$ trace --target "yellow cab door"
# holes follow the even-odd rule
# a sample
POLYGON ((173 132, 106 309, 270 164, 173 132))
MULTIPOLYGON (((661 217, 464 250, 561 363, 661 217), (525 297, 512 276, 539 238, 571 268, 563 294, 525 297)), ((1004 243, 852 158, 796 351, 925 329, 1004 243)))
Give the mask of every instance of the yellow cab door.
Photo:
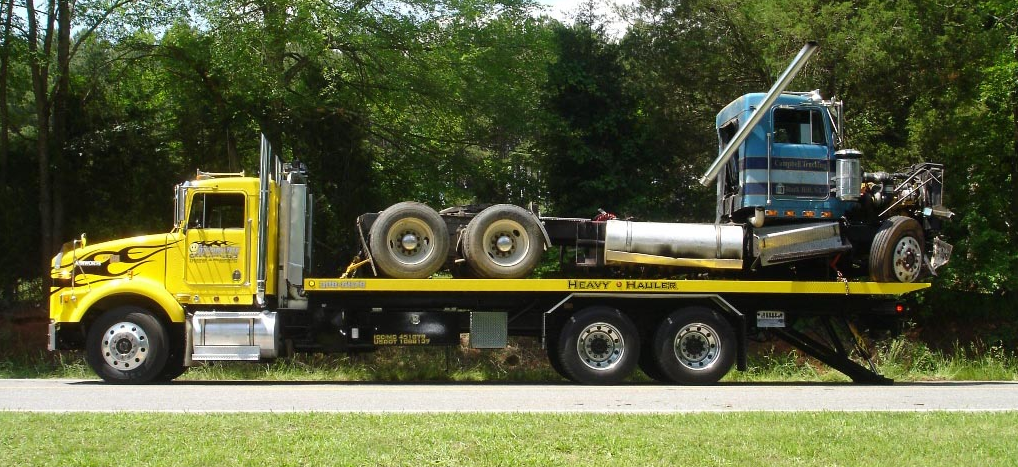
POLYGON ((183 283, 190 292, 188 299, 191 303, 220 304, 246 304, 251 302, 255 287, 253 283, 252 245, 254 234, 246 196, 243 192, 197 191, 193 196, 187 221, 183 245, 184 251, 183 283))

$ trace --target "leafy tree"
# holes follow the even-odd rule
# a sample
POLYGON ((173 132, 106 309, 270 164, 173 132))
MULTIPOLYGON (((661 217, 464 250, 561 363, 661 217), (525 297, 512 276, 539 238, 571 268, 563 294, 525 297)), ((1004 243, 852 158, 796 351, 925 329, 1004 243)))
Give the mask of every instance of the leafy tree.
POLYGON ((139 6, 140 0, 91 1, 75 2, 68 0, 26 0, 23 9, 17 7, 17 14, 24 14, 26 24, 23 37, 27 46, 26 60, 31 72, 35 111, 36 155, 38 171, 38 192, 40 252, 42 257, 40 263, 41 271, 48 269, 49 259, 63 238, 65 214, 64 195, 69 176, 64 167, 67 154, 68 103, 70 84, 70 63, 81 44, 111 19, 131 6, 139 6), (79 32, 72 38, 73 28, 78 28, 79 32))
POLYGON ((645 135, 637 100, 626 87, 626 71, 622 62, 622 51, 618 44, 608 39, 603 24, 596 24, 589 15, 579 17, 572 26, 559 25, 555 29, 555 38, 557 61, 549 66, 548 81, 544 89, 544 103, 546 112, 553 116, 542 130, 540 143, 545 154, 543 169, 547 174, 546 183, 550 203, 556 212, 571 215, 595 215, 599 207, 626 215, 646 216, 654 210, 650 207, 657 201, 650 196, 659 180, 665 160, 653 160, 650 153, 644 151, 645 135))

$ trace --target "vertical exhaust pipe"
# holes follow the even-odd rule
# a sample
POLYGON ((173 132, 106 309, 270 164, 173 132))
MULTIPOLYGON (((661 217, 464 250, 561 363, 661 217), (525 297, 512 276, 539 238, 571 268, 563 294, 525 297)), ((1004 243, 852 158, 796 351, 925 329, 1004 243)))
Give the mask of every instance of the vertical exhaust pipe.
POLYGON ((742 124, 727 146, 709 168, 699 181, 703 186, 707 186, 715 179, 722 168, 733 156, 737 149, 749 135, 753 129, 766 114, 766 109, 770 108, 778 97, 791 82, 816 50, 818 46, 817 42, 811 41, 804 46, 768 92, 758 107, 750 116, 746 123, 742 124))
POLYGON ((258 237, 256 267, 256 304, 260 307, 266 307, 266 292, 268 232, 268 221, 270 170, 272 159, 272 149, 270 143, 265 135, 261 133, 260 166, 259 180, 260 184, 259 193, 259 222, 257 232, 258 237))

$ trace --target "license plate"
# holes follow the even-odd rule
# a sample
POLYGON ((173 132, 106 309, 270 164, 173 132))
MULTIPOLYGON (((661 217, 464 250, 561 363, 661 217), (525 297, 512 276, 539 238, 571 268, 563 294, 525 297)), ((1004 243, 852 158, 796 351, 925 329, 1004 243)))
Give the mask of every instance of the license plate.
POLYGON ((785 313, 781 311, 757 311, 757 328, 785 328, 785 313))

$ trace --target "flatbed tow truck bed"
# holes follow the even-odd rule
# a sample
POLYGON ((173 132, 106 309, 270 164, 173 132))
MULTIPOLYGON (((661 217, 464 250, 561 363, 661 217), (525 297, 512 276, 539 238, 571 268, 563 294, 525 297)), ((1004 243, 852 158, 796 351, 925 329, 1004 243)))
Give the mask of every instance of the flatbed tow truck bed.
POLYGON ((901 314, 905 309, 897 297, 930 287, 929 283, 892 283, 829 281, 691 280, 596 278, 570 279, 450 279, 306 278, 303 285, 312 310, 320 309, 343 313, 345 323, 353 323, 357 339, 350 339, 349 349, 372 348, 378 345, 459 344, 450 334, 471 333, 471 345, 482 348, 502 346, 507 335, 540 337, 545 346, 552 343, 573 310, 602 306, 622 311, 636 323, 645 339, 649 339, 662 317, 677 309, 702 306, 720 313, 732 324, 738 343, 737 368, 746 370, 748 334, 765 329, 795 347, 861 383, 891 383, 878 373, 852 319, 864 316, 901 314), (795 323, 804 318, 818 319, 823 325, 806 327, 813 332, 797 329, 795 323), (393 327, 393 314, 404 314, 409 324, 393 327), (418 332, 423 326, 435 330, 431 339, 418 332), (420 336, 404 342, 400 336, 420 336), (852 359, 852 350, 865 366, 852 359))
POLYGON ((643 293, 677 294, 698 293, 841 295, 894 296, 910 293, 930 287, 929 283, 899 283, 812 281, 707 280, 675 280, 603 278, 597 279, 447 279, 440 278, 428 279, 342 278, 309 278, 304 281, 305 290, 309 292, 387 292, 502 293, 506 292, 541 293, 609 292, 622 294, 643 293))

